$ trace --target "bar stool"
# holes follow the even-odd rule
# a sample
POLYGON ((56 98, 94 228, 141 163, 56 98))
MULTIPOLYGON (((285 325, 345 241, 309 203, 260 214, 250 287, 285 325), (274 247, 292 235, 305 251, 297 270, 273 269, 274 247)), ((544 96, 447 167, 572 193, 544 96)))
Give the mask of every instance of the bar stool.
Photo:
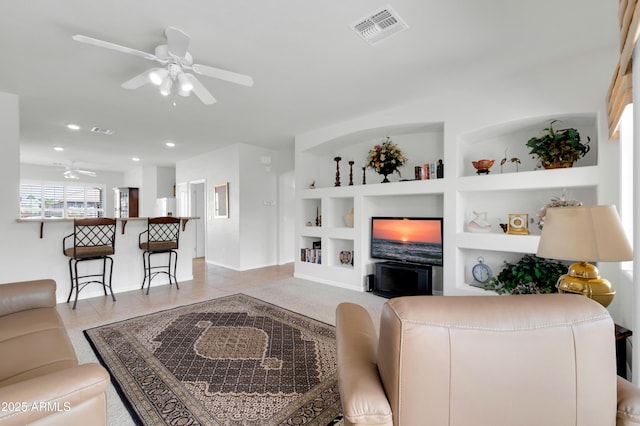
POLYGON ((76 308, 79 292, 90 283, 98 283, 102 285, 106 297, 108 288, 114 302, 116 300, 112 290, 113 259, 109 257, 115 253, 116 220, 109 218, 92 218, 88 219, 74 219, 74 233, 63 238, 63 254, 69 258, 69 269, 71 281, 71 287, 67 302, 68 304, 75 289, 74 309, 76 308), (84 275, 78 275, 78 263, 92 260, 102 260, 102 272, 84 275), (107 261, 109 261, 109 279, 106 281, 107 261), (101 280, 96 279, 101 276, 101 280), (85 279, 90 280, 80 282, 85 279))
POLYGON ((139 234, 139 247, 143 252, 143 259, 144 277, 141 289, 143 289, 148 279, 148 286, 146 294, 149 294, 151 281, 157 274, 167 274, 169 278, 169 283, 171 286, 173 280, 179 290, 176 274, 179 242, 180 222, 179 218, 167 216, 167 217, 148 218, 147 230, 139 234), (151 256, 163 253, 168 254, 168 261, 166 265, 151 266, 151 256))

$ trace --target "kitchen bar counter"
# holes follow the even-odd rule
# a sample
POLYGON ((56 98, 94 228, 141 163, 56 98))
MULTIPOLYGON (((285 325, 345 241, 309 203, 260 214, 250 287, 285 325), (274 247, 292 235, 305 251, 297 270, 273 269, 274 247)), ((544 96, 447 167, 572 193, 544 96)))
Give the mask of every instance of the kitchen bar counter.
MULTIPOLYGON (((73 219, 17 219, 20 228, 24 228, 23 243, 30 246, 30 262, 34 262, 38 265, 29 272, 33 275, 25 274, 26 278, 51 278, 57 282, 56 298, 59 303, 65 303, 70 292, 69 259, 63 252, 63 238, 73 232, 73 219)), ((117 218, 118 231, 116 235, 112 285, 117 301, 113 303, 110 296, 105 298, 105 303, 119 304, 118 293, 140 289, 144 278, 142 252, 138 245, 140 233, 147 230, 147 216, 138 218, 117 218)), ((195 254, 196 238, 195 234, 196 226, 189 226, 200 217, 179 217, 182 223, 179 240, 177 275, 178 283, 193 279, 192 261, 195 254)), ((78 308, 82 307, 82 299, 105 295, 101 286, 91 284, 79 294, 78 308)), ((152 281, 150 293, 158 291, 165 292, 170 290, 166 276, 162 273, 152 281)), ((101 262, 85 262, 80 266, 90 272, 101 267, 101 262)), ((142 292, 140 297, 149 297, 142 292)), ((158 258, 157 263, 164 259, 158 258)), ((177 290, 171 286, 173 292, 177 290)))
MULTIPOLYGON (((43 238, 44 232, 44 224, 50 222, 48 223, 59 222, 72 222, 75 220, 72 218, 39 218, 35 219, 17 219, 16 221, 20 223, 40 223, 40 238, 43 238)), ((133 217, 131 218, 116 218, 116 221, 121 223, 121 233, 124 234, 126 225, 128 221, 134 221, 143 220, 145 221, 149 218, 145 217, 133 217)), ((192 219, 199 219, 199 217, 180 217, 182 226, 182 231, 184 231, 187 222, 192 219)))

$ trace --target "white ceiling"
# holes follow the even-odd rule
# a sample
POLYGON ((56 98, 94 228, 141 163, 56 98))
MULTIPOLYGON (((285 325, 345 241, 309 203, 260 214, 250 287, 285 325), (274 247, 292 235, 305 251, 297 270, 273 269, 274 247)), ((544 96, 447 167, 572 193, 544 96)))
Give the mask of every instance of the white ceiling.
POLYGON ((84 169, 125 171, 143 164, 166 165, 236 142, 279 148, 291 144, 296 134, 447 90, 452 85, 458 88, 516 73, 529 66, 550 64, 560 55, 578 55, 592 49, 617 49, 617 2, 598 0, 389 0, 389 4, 411 27, 372 48, 350 29, 351 23, 388 3, 368 0, 193 0, 182 2, 166 0, 3 0, 0 4, 0 91, 20 95, 21 139, 21 162, 36 164, 66 163, 72 161, 84 169), (70 38, 77 33, 152 53, 164 41, 164 27, 177 26, 191 36, 190 50, 196 62, 253 76, 255 83, 252 89, 199 75, 200 80, 219 102, 207 107, 194 97, 176 97, 177 105, 159 94, 157 87, 148 85, 134 91, 122 89, 119 84, 155 65, 146 59, 76 42, 70 38), (93 125, 115 130, 111 136, 88 133, 93 125), (71 121, 83 127, 76 133, 64 126, 71 121), (53 152, 53 145, 65 146, 64 153, 53 152), (173 141, 177 147, 166 149, 164 142, 173 141), (132 156, 140 157, 142 163, 131 163, 132 156))

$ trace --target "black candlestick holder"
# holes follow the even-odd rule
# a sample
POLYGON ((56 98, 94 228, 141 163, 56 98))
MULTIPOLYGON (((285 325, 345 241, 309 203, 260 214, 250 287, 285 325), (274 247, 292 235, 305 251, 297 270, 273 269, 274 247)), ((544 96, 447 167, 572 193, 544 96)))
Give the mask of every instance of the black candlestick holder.
POLYGON ((366 166, 363 166, 362 169, 363 172, 362 183, 364 186, 366 183, 366 166))
POLYGON ((355 162, 354 161, 350 161, 348 162, 350 169, 349 177, 349 181, 348 185, 351 186, 353 185, 353 166, 355 162))
POLYGON ((334 160, 336 163, 336 172, 335 185, 333 186, 337 187, 341 186, 340 180, 340 176, 339 163, 341 159, 341 157, 335 157, 334 160))

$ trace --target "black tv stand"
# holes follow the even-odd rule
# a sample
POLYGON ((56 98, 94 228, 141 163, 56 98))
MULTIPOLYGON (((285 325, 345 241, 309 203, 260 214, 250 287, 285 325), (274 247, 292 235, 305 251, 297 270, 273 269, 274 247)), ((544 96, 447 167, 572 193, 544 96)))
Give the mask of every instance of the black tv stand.
POLYGON ((431 266, 406 263, 390 262, 376 262, 373 293, 380 296, 388 298, 403 296, 426 295, 432 295, 432 270, 431 266))

